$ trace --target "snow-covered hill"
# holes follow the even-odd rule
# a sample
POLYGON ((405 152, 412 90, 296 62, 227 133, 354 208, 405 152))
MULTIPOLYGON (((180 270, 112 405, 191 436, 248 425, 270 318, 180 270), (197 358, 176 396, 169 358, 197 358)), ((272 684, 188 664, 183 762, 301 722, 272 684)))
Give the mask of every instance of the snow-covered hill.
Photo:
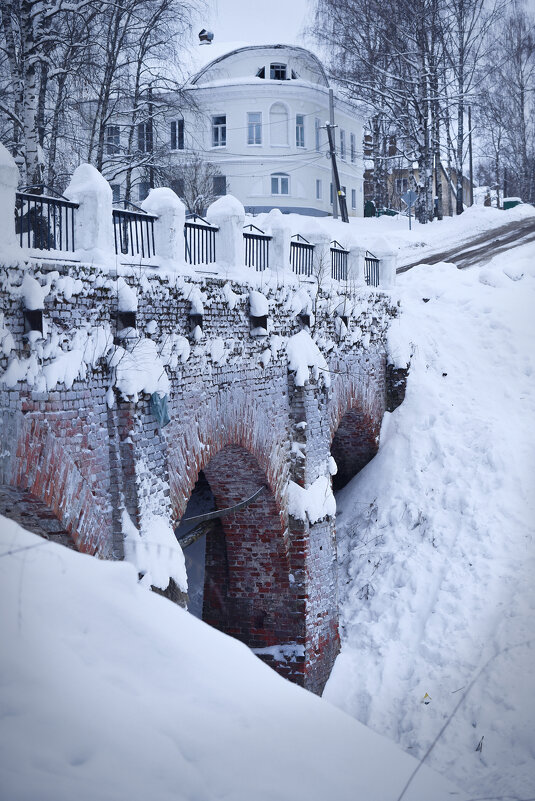
POLYGON ((420 758, 473 680, 478 677, 429 759, 429 763, 478 798, 532 798, 535 793, 535 639, 534 458, 535 278, 535 244, 508 251, 482 267, 461 271, 448 264, 416 268, 398 278, 403 311, 391 348, 402 364, 411 347, 413 353, 405 403, 384 419, 378 456, 338 495, 338 523, 343 646, 324 696, 420 758))
MULTIPOLYGON (((2 615, 0 661, 0 798, 4 801, 193 801, 272 801, 368 799, 388 801, 395 800, 417 763, 394 745, 322 700, 282 679, 237 641, 214 630, 170 602, 141 587, 131 564, 100 561, 44 541, 2 518, 0 538, 0 607, 2 615)), ((440 801, 450 798, 451 785, 429 769, 419 773, 405 798, 440 801)))

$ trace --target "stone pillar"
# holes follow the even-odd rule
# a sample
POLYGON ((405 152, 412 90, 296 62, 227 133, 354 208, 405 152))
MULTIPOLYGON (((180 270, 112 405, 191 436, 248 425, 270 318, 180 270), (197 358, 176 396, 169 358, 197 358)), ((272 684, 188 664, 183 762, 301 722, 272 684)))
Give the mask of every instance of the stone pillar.
POLYGON ((309 241, 314 245, 313 268, 313 274, 317 279, 320 285, 331 279, 331 254, 330 247, 331 240, 328 233, 320 229, 313 236, 309 241))
POLYGON ((16 163, 11 155, 4 145, 0 144, 0 241, 4 250, 9 249, 9 251, 20 251, 14 223, 15 195, 19 180, 19 172, 16 163))
POLYGON ((275 271, 286 270, 290 270, 290 254, 291 228, 287 220, 279 209, 272 209, 266 217, 265 226, 266 233, 270 234, 272 237, 270 244, 270 268, 275 271))
POLYGON ((395 285, 396 279, 397 253, 393 251, 389 251, 377 256, 380 258, 379 273, 379 289, 390 289, 395 285))
POLYGON ((115 260, 115 251, 113 231, 112 206, 112 190, 108 183, 97 169, 89 164, 81 164, 74 172, 69 185, 65 191, 66 198, 80 205, 75 212, 75 246, 82 259, 107 264, 115 260))
POLYGON ((216 262, 227 267, 236 268, 243 268, 245 260, 245 254, 243 234, 243 229, 245 221, 245 213, 243 205, 232 195, 226 195, 211 204, 207 211, 206 218, 210 224, 218 226, 219 230, 216 236, 216 262))
POLYGON ((352 287, 359 287, 365 285, 364 272, 364 262, 366 250, 363 246, 353 246, 349 248, 348 261, 348 280, 352 287))
POLYGON ((146 212, 157 217, 154 224, 155 250, 156 257, 161 266, 168 266, 172 269, 181 270, 185 266, 184 239, 185 207, 174 191, 168 188, 156 188, 150 190, 148 197, 144 200, 141 206, 146 212))

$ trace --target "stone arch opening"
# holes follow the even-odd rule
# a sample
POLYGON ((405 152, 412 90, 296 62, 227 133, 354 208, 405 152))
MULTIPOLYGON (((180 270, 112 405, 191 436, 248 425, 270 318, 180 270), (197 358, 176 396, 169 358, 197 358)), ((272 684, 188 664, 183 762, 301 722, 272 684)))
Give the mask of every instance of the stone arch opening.
POLYGON ((106 555, 108 540, 104 513, 98 506, 88 485, 61 441, 54 436, 44 424, 15 417, 4 419, 0 439, 0 514, 13 520, 28 530, 51 541, 86 553, 106 555))
MULTIPOLYGON (((183 520, 213 510, 223 510, 236 505, 263 487, 263 491, 251 504, 233 513, 215 519, 202 539, 185 549, 191 593, 191 611, 216 628, 242 641, 280 673, 295 680, 302 671, 304 649, 298 648, 304 641, 304 621, 298 611, 296 585, 290 566, 287 521, 257 459, 240 445, 227 445, 214 455, 200 472, 183 520), (200 568, 201 561, 205 564, 203 574, 200 568), (201 592, 195 581, 202 582, 201 592), (196 548, 197 554, 187 551, 196 548)), ((182 521, 176 533, 179 539, 186 533, 188 524, 182 521)))
POLYGON ((331 445, 331 454, 337 465, 338 471, 333 477, 333 488, 335 492, 343 488, 376 454, 379 447, 380 419, 375 419, 358 408, 351 408, 343 416, 334 434, 331 445))

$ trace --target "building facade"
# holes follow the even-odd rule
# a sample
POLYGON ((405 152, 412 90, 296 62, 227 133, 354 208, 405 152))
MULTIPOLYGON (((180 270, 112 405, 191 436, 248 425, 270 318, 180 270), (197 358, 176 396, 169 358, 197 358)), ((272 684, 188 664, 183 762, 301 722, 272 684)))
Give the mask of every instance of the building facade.
MULTIPOLYGON (((136 145, 141 152, 158 148, 160 162, 164 153, 171 174, 187 168, 188 164, 199 157, 214 167, 213 188, 215 196, 228 193, 237 197, 250 213, 269 211, 273 208, 310 215, 325 216, 332 213, 333 190, 326 123, 329 119, 329 82, 320 61, 314 54, 300 47, 281 45, 239 47, 219 56, 211 44, 201 48, 206 64, 193 73, 185 87, 186 103, 179 111, 169 102, 169 116, 160 116, 156 124, 138 123, 136 145)), ((350 106, 334 92, 335 139, 340 182, 346 194, 348 211, 351 216, 363 216, 363 172, 362 143, 363 121, 350 106)), ((142 200, 153 182, 147 171, 137 171, 134 200, 142 200)), ((109 138, 111 151, 119 149, 119 125, 109 125, 109 138)), ((180 178, 173 187, 180 194, 180 178)), ((118 182, 115 187, 116 194, 120 195, 121 187, 118 182)))

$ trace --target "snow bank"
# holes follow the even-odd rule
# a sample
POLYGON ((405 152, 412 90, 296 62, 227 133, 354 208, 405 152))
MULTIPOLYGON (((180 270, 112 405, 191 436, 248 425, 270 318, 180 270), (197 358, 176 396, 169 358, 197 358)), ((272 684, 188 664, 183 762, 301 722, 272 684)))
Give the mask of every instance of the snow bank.
MULTIPOLYGON (((174 604, 138 585, 137 570, 131 564, 104 561, 73 552, 29 534, 3 518, 0 533, 0 603, 2 610, 0 761, 1 796, 12 801, 146 801, 213 801, 224 798, 234 801, 311 801, 397 798, 416 762, 393 745, 322 700, 280 678, 239 642, 219 633, 174 604)), ((455 788, 426 768, 420 772, 403 801, 447 801, 455 788)))
POLYGON ((122 515, 122 526, 124 537, 125 558, 135 566, 138 573, 143 574, 140 584, 146 587, 154 586, 166 590, 171 578, 183 592, 187 592, 187 579, 184 556, 183 552, 169 523, 163 516, 155 514, 145 514, 140 532, 136 527, 127 513, 124 509, 122 515))
POLYGON ((336 503, 331 486, 331 481, 330 476, 321 476, 306 489, 290 480, 288 486, 288 511, 294 518, 313 523, 336 514, 336 503))
MULTIPOLYGON (((429 758, 429 763, 477 797, 532 798, 535 793, 535 755, 533 751, 535 607, 534 497, 533 488, 535 437, 532 421, 534 416, 535 331, 532 323, 535 300, 535 247, 533 243, 501 253, 483 267, 460 271, 448 264, 416 267, 399 278, 402 313, 398 335, 391 337, 400 346, 398 364, 405 365, 410 341, 414 344, 405 401, 394 413, 385 415, 378 454, 337 497, 337 524, 343 640, 342 649, 324 695, 361 721, 394 740, 416 757, 422 757, 474 677, 483 671, 429 758), (484 736, 482 752, 475 749, 484 736), (427 692, 430 703, 420 703, 427 692)), ((502 225, 509 213, 496 212, 502 225)))
POLYGON ((303 330, 289 338, 286 345, 288 358, 289 369, 296 372, 295 381, 295 386, 304 386, 305 382, 309 379, 309 368, 312 368, 313 379, 317 380, 321 371, 322 376, 326 386, 330 386, 330 376, 328 370, 327 363, 316 344, 307 331, 303 330))

